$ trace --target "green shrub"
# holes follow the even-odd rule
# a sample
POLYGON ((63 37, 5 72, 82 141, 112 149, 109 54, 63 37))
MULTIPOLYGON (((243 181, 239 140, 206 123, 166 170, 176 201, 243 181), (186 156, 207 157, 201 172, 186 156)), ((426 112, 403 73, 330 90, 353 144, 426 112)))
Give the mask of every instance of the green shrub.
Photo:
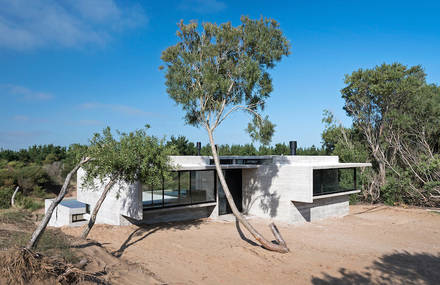
POLYGON ((42 187, 37 185, 33 187, 32 195, 36 197, 44 199, 45 198, 48 196, 48 192, 47 194, 46 192, 42 187))
POLYGON ((40 209, 44 207, 44 203, 31 198, 26 196, 24 197, 18 201, 18 205, 24 209, 31 210, 29 211, 34 211, 40 209))
POLYGON ((35 186, 39 185, 41 186, 51 181, 47 174, 41 166, 34 164, 30 164, 30 165, 15 169, 15 176, 18 184, 23 190, 26 193, 32 190, 35 186))
POLYGON ((349 204, 352 205, 356 205, 358 202, 359 204, 360 198, 358 193, 356 193, 354 194, 349 195, 349 204))
POLYGON ((13 194, 14 190, 12 188, 8 187, 1 187, 0 190, 0 209, 5 209, 10 208, 11 204, 11 198, 13 194))

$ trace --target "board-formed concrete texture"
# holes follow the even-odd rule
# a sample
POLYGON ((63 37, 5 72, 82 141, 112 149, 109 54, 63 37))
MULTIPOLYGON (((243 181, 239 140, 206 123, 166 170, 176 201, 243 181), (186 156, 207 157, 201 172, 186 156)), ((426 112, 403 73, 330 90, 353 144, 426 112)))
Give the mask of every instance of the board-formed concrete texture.
MULTIPOLYGON (((142 195, 141 184, 139 183, 129 184, 119 180, 111 189, 101 206, 96 219, 96 223, 100 223, 114 225, 119 225, 125 222, 124 216, 136 220, 142 220, 143 216, 142 195)), ((85 173, 84 169, 79 169, 77 173, 77 200, 90 205, 90 212, 93 211, 94 206, 100 197, 107 181, 100 182, 99 180, 94 180, 94 186, 87 186, 83 184, 85 173)))
MULTIPOLYGON (((230 163, 221 165, 223 170, 234 169, 241 169, 242 177, 242 206, 244 214, 292 223, 313 221, 331 217, 340 217, 348 214, 348 195, 359 190, 317 196, 313 196, 313 171, 321 169, 331 169, 367 167, 372 165, 368 163, 340 163, 337 156, 290 156, 222 156, 221 159, 230 163), (253 163, 246 163, 245 160, 253 160, 253 163)), ((142 187, 141 183, 129 184, 120 182, 115 185, 101 207, 97 217, 97 223, 118 225, 165 222, 181 220, 187 220, 208 217, 216 219, 219 215, 219 205, 218 188, 220 184, 217 178, 217 185, 215 201, 192 205, 177 206, 154 209, 143 209, 143 198, 142 187)), ((207 156, 170 156, 174 170, 181 171, 215 170, 211 157, 207 156)), ((77 176, 78 182, 77 200, 90 205, 90 212, 104 189, 105 182, 95 181, 95 187, 87 187, 83 185, 84 170, 80 169, 77 176)), ((161 195, 154 194, 153 199, 162 200, 161 195)), ((165 200, 174 198, 163 195, 165 200)), ((223 210, 225 205, 221 205, 223 210)))

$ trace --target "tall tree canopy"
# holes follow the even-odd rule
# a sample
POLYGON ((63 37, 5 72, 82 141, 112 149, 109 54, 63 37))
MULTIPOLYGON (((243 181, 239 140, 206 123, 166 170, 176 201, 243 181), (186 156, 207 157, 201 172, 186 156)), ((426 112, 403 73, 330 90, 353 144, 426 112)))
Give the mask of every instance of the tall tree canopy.
POLYGON ((176 45, 167 48, 162 54, 162 59, 165 63, 167 92, 174 101, 186 111, 185 120, 188 124, 207 129, 213 157, 215 162, 218 175, 228 201, 234 214, 237 218, 263 246, 269 249, 286 252, 287 248, 285 244, 275 245, 264 239, 244 218, 238 210, 235 205, 221 170, 213 135, 214 130, 234 111, 241 110, 251 114, 253 118, 249 124, 247 129, 253 139, 258 140, 265 144, 269 143, 274 131, 274 125, 265 117, 260 114, 273 88, 269 70, 275 67, 276 63, 289 54, 290 44, 283 34, 275 20, 262 18, 258 20, 253 20, 246 17, 241 17, 241 25, 234 27, 229 23, 218 25, 211 23, 204 23, 200 25, 194 21, 188 24, 180 22, 177 34, 179 41, 176 45))
MULTIPOLYGON (((400 197, 407 202, 418 204, 431 205, 440 202, 440 174, 439 151, 440 117, 440 87, 426 82, 426 74, 421 66, 408 67, 398 63, 380 65, 370 69, 360 69, 345 77, 346 87, 341 90, 342 98, 346 100, 344 108, 353 121, 353 130, 350 130, 352 137, 362 142, 369 152, 376 173, 372 178, 372 182, 367 189, 373 201, 380 200, 381 195, 389 198, 400 197)), ((332 136, 330 130, 344 130, 332 128, 326 130, 324 139, 332 136)))

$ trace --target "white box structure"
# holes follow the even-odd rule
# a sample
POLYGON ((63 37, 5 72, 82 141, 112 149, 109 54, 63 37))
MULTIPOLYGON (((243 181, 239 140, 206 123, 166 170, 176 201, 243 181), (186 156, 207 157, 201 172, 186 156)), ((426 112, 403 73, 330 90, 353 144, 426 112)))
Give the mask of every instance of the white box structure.
MULTIPOLYGON (((338 156, 312 156, 283 155, 279 156, 220 156, 222 170, 236 205, 244 214, 292 223, 313 221, 331 217, 341 217, 348 213, 350 194, 358 193, 356 182, 356 168, 372 166, 370 163, 340 163, 338 156)), ((118 225, 164 222, 195 219, 207 217, 214 218, 231 213, 216 172, 212 157, 208 156, 170 156, 173 165, 172 178, 164 181, 161 185, 143 185, 139 183, 129 184, 121 181, 113 187, 101 207, 96 222, 105 224, 118 225)), ((80 168, 77 177, 77 201, 84 203, 90 212, 93 208, 105 187, 105 182, 95 181, 95 187, 85 187, 83 183, 85 172, 80 168)), ((75 210, 71 208, 65 209, 59 208, 58 217, 51 225, 72 225, 71 219, 59 217, 72 215, 75 210)))

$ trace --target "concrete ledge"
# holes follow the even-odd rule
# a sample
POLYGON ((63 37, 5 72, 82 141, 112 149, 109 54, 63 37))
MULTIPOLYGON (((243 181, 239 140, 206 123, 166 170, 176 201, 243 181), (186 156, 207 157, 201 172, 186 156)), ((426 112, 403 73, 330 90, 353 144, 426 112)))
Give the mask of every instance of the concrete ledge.
POLYGON ((314 170, 325 169, 333 169, 350 168, 369 167, 373 166, 372 165, 371 163, 336 163, 334 164, 326 164, 318 165, 320 164, 314 165, 313 164, 313 168, 314 170))
POLYGON ((313 196, 313 200, 323 199, 328 198, 347 195, 358 193, 360 193, 361 190, 351 190, 353 191, 341 192, 335 193, 323 195, 315 196, 313 196))

